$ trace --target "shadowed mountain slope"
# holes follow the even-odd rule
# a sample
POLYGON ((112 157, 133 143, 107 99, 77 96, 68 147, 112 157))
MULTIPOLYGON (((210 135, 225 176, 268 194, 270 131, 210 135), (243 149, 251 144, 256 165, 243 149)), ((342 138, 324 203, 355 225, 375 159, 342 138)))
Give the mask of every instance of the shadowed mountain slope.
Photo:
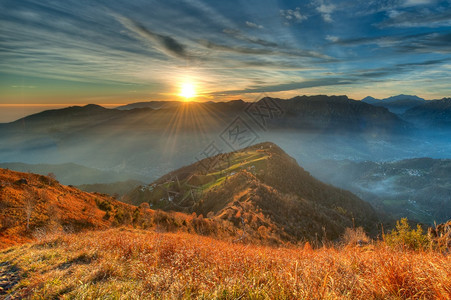
POLYGON ((412 108, 406 111, 402 116, 402 118, 419 126, 426 126, 431 127, 438 130, 442 129, 451 130, 451 98, 445 98, 438 100, 428 101, 421 105, 412 108))

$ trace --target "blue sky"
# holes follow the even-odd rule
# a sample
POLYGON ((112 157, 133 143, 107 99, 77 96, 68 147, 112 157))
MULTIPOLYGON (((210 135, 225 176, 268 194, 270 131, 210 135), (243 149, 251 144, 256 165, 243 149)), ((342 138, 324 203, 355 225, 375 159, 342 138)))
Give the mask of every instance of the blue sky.
POLYGON ((0 104, 75 103, 93 103, 108 104, 155 100, 177 99, 181 84, 189 82, 195 86, 199 100, 255 99, 263 94, 280 97, 289 97, 301 94, 346 94, 356 100, 369 95, 380 98, 402 93, 415 94, 430 99, 451 96, 451 1, 418 0, 380 1, 345 0, 341 1, 312 0, 308 1, 207 1, 203 0, 127 1, 36 1, 0 0, 0 104))

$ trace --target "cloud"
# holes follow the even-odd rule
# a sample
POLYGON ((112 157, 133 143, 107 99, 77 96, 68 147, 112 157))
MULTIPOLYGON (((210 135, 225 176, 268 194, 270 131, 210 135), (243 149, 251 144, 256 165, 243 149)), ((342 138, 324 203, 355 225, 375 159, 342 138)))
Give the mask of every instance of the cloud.
POLYGON ((274 54, 278 53, 275 51, 270 49, 258 48, 253 48, 237 46, 233 46, 229 45, 219 44, 203 39, 204 40, 199 40, 199 43, 205 47, 209 49, 215 50, 226 51, 234 52, 242 54, 261 54, 263 55, 274 54))
POLYGON ((245 22, 246 26, 247 26, 251 28, 260 29, 262 29, 265 28, 261 25, 259 25, 255 23, 248 21, 245 22))
POLYGON ((345 46, 354 46, 370 44, 376 44, 380 47, 385 48, 391 48, 398 52, 407 53, 407 54, 416 52, 421 53, 439 53, 448 54, 451 50, 451 33, 444 33, 429 32, 425 33, 422 33, 410 35, 397 35, 389 36, 367 37, 363 37, 351 39, 340 39, 331 42, 333 43, 345 46))
POLYGON ((413 39, 408 43, 404 43, 398 46, 397 50, 401 52, 410 53, 412 52, 429 53, 433 52, 438 53, 447 54, 451 53, 451 33, 446 33, 442 34, 436 33, 432 33, 422 36, 421 38, 413 39))
POLYGON ((337 42, 339 39, 337 36, 327 35, 326 35, 325 39, 331 42, 337 42))
POLYGON ((450 60, 450 58, 441 59, 429 60, 417 62, 405 63, 397 64, 390 66, 372 69, 362 70, 356 71, 354 75, 367 78, 372 78, 389 76, 398 75, 404 73, 418 70, 418 68, 428 67, 431 66, 444 64, 450 60))
POLYGON ((356 84, 360 84, 371 81, 376 78, 399 74, 400 73, 414 70, 417 67, 430 66, 444 63, 450 59, 443 59, 439 60, 430 60, 412 63, 398 64, 388 67, 364 70, 361 70, 350 75, 345 75, 341 77, 332 77, 320 78, 295 82, 270 85, 253 86, 248 88, 243 89, 220 91, 211 94, 217 96, 235 95, 251 93, 278 92, 288 91, 308 88, 343 85, 356 84))
POLYGON ((446 58, 444 59, 427 60, 425 61, 419 62, 405 63, 395 65, 398 67, 410 67, 425 66, 429 66, 433 65, 442 64, 450 60, 450 58, 446 58))
POLYGON ((390 10, 387 14, 388 18, 380 23, 376 24, 378 28, 397 27, 429 27, 431 28, 445 26, 451 26, 451 9, 442 8, 438 7, 438 8, 431 9, 427 8, 418 10, 410 10, 406 11, 394 10, 390 10))
POLYGON ((278 92, 295 90, 316 87, 330 86, 339 85, 344 85, 356 83, 356 79, 346 78, 336 78, 324 78, 314 79, 297 82, 292 82, 283 84, 269 85, 265 85, 236 90, 232 90, 222 91, 212 93, 212 95, 222 96, 229 95, 236 95, 250 93, 278 92))
POLYGON ((356 84, 360 84, 374 81, 376 78, 388 76, 410 71, 415 70, 415 67, 430 66, 444 63, 450 59, 442 59, 440 60, 430 60, 419 62, 401 64, 397 64, 387 67, 373 69, 361 70, 348 75, 344 75, 341 77, 334 77, 318 78, 309 80, 271 85, 252 86, 248 88, 243 89, 220 91, 212 93, 212 95, 217 96, 235 95, 251 93, 278 92, 288 91, 308 88, 332 86, 356 84))
POLYGON ((331 14, 335 11, 336 7, 334 4, 325 4, 323 0, 318 0, 320 1, 315 1, 316 6, 316 10, 321 14, 324 21, 329 23, 333 22, 333 20, 331 14))
POLYGON ((433 4, 437 1, 435 0, 406 0, 403 4, 403 6, 409 7, 410 6, 427 5, 433 4))
POLYGON ((223 31, 224 33, 233 37, 237 39, 255 44, 256 44, 269 47, 277 47, 278 45, 277 43, 246 35, 241 32, 241 31, 234 29, 224 29, 223 31))
POLYGON ((267 55, 272 55, 287 56, 298 57, 313 58, 322 59, 330 61, 335 60, 331 57, 314 51, 309 51, 298 49, 292 49, 280 48, 276 49, 262 48, 254 48, 238 46, 227 45, 223 44, 218 44, 204 39, 199 41, 200 44, 209 49, 223 51, 233 52, 241 54, 267 55))
POLYGON ((401 35, 395 36, 387 36, 365 37, 360 37, 348 39, 338 39, 334 41, 331 40, 333 43, 346 46, 353 46, 369 44, 377 44, 380 46, 385 46, 389 45, 392 46, 400 43, 406 40, 409 40, 413 38, 417 38, 422 36, 425 34, 414 34, 416 35, 399 36, 401 35))
POLYGON ((284 20, 284 24, 287 25, 294 22, 299 23, 307 19, 308 17, 302 14, 301 14, 299 6, 298 8, 297 6, 294 10, 290 9, 284 10, 280 10, 280 14, 281 16, 284 20))
POLYGON ((192 56, 188 54, 186 50, 186 46, 181 43, 172 37, 167 35, 160 34, 152 31, 147 28, 142 24, 124 17, 117 17, 121 24, 129 30, 140 36, 140 37, 153 43, 157 49, 166 54, 173 57, 184 58, 192 58, 192 56))

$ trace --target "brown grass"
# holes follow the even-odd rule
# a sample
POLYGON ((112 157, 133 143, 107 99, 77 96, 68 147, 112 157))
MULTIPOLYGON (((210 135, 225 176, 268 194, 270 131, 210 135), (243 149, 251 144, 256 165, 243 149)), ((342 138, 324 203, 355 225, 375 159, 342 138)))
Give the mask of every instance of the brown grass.
POLYGON ((276 248, 228 242, 186 233, 164 233, 124 228, 51 236, 37 242, 14 247, 0 252, 0 262, 14 265, 20 269, 21 279, 9 292, 16 297, 43 299, 58 298, 69 299, 136 299, 155 298, 172 299, 176 298, 265 299, 451 299, 451 256, 433 252, 398 251, 389 249, 382 243, 363 247, 323 248, 314 250, 310 247, 276 248))

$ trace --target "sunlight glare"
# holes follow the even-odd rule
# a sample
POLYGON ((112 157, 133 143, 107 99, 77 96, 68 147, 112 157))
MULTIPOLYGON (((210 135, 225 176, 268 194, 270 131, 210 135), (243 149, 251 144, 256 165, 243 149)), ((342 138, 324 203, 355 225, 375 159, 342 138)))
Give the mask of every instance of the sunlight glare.
POLYGON ((184 97, 185 99, 185 101, 190 101, 188 100, 196 95, 194 87, 194 85, 190 83, 184 83, 182 86, 180 96, 184 97))

